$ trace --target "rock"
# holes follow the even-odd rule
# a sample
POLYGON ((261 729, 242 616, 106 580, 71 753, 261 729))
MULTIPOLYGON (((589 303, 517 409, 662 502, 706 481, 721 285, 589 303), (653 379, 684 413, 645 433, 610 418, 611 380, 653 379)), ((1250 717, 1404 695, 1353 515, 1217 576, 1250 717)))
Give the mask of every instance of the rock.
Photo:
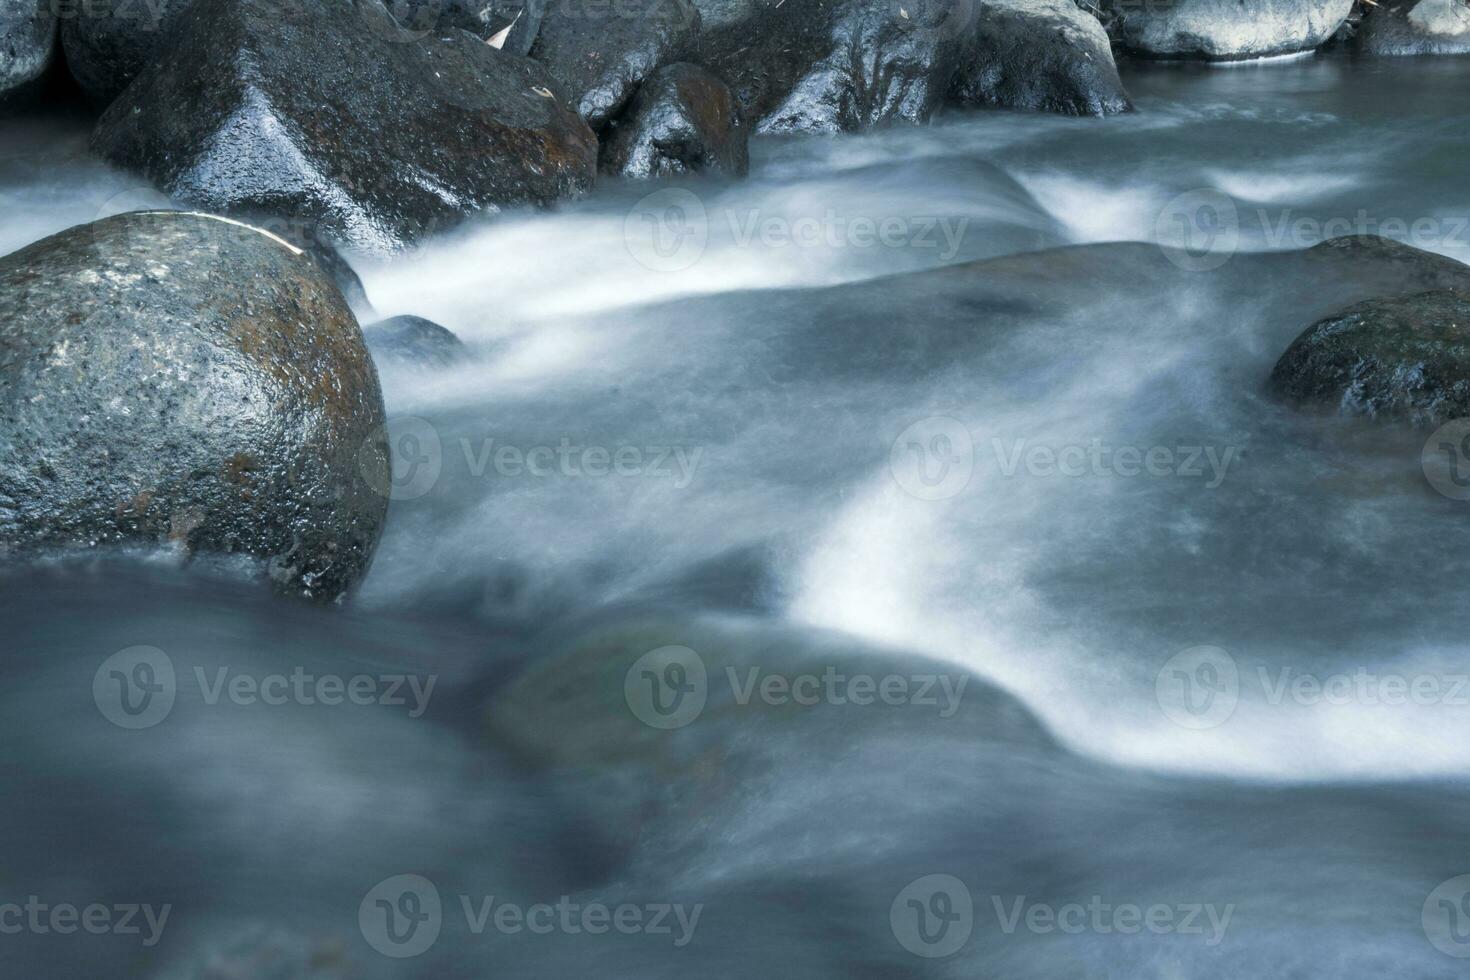
POLYGON ((566 86, 575 107, 589 124, 598 130, 625 107, 641 82, 661 66, 681 59, 701 27, 698 10, 686 0, 557 0, 546 12, 530 56, 546 65, 566 86))
MULTIPOLYGON (((1328 265, 1351 264, 1365 270, 1371 268, 1379 275, 1389 275, 1393 283, 1392 296, 1432 290, 1455 289, 1470 291, 1470 266, 1446 256, 1416 248, 1395 240, 1373 235, 1334 237, 1309 249, 1304 254, 1309 261, 1328 265)), ((1380 287, 1372 296, 1390 295, 1380 287)))
POLYGON ((596 137, 566 104, 550 75, 533 61, 495 50, 464 31, 415 38, 405 35, 377 0, 282 5, 271 0, 198 0, 184 14, 170 37, 171 57, 147 67, 101 118, 91 140, 96 151, 115 164, 143 173, 176 199, 221 213, 263 212, 287 216, 325 238, 369 252, 392 252, 477 210, 548 203, 587 190, 596 175, 596 137))
POLYGON ((406 30, 420 35, 443 29, 464 29, 487 41, 506 28, 510 29, 499 50, 524 56, 528 54, 538 33, 548 0, 390 0, 388 9, 406 30))
POLYGON ((1300 403, 1335 404, 1342 413, 1405 420, 1417 425, 1434 426, 1470 415, 1470 291, 1437 290, 1403 296, 1383 298, 1361 303, 1312 325, 1288 348, 1274 368, 1269 382, 1274 390, 1300 403))
POLYGON ((377 376, 352 314, 318 266, 285 242, 228 219, 180 212, 131 212, 62 232, 0 259, 0 551, 18 556, 102 545, 171 548, 187 555, 237 555, 264 565, 280 591, 323 600, 338 598, 366 572, 384 524, 388 467, 383 404, 377 376))
POLYGON ((1173 59, 1240 60, 1309 51, 1329 40, 1348 18, 1355 0, 1141 0, 1103 0, 1102 7, 1112 19, 1117 38, 1124 49, 1146 57, 1173 59))
POLYGON ((985 0, 979 6, 976 51, 956 80, 953 96, 959 103, 1029 111, 1048 111, 1072 115, 1102 115, 1130 110, 1132 105, 1120 80, 1108 37, 1096 17, 1080 9, 1072 0, 985 0))
POLYGON ((628 177, 646 178, 698 171, 712 171, 739 177, 748 171, 748 132, 744 124, 741 108, 727 85, 707 70, 685 62, 665 67, 643 84, 625 118, 615 121, 603 153, 603 169, 628 177))
POLYGON ((337 286, 352 309, 361 315, 372 315, 374 311, 361 280, 353 268, 337 249, 325 244, 317 244, 305 247, 307 253, 337 286))
POLYGON ((372 324, 362 331, 370 352, 378 364, 415 368, 445 368, 463 360, 466 355, 465 345, 458 337, 446 328, 429 320, 409 315, 402 315, 372 324))
POLYGON ((700 61, 729 82, 758 133, 859 131, 890 122, 925 122, 941 107, 961 66, 972 55, 974 28, 971 0, 919 0, 902 4, 889 0, 824 0, 820 2, 753 5, 747 16, 719 30, 707 30, 700 42, 700 61))
POLYGON ((1370 54, 1391 55, 1470 54, 1470 5, 1460 0, 1385 0, 1366 15, 1357 36, 1358 49, 1370 54))
POLYGON ((104 106, 112 102, 161 50, 168 32, 194 0, 89 0, 70 0, 61 21, 60 37, 68 68, 82 89, 95 104, 104 106))
POLYGON ((34 90, 52 60, 56 45, 56 16, 51 0, 0 0, 0 104, 15 100, 34 90))

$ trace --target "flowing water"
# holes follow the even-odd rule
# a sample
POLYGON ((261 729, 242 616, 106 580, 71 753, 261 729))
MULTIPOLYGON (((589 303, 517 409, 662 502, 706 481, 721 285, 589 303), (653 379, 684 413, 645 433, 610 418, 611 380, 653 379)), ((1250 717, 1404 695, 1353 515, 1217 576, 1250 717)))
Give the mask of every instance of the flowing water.
MULTIPOLYGON (((757 141, 749 180, 613 185, 556 212, 484 219, 394 261, 357 261, 376 313, 425 315, 455 330, 475 355, 453 371, 383 370, 397 464, 390 525, 369 578, 347 609, 307 610, 149 560, 10 575, 0 599, 17 648, 6 663, 0 892, 62 901, 172 904, 163 938, 4 935, 30 976, 271 977, 873 976, 1056 977, 1462 977, 1470 931, 1470 615, 1459 594, 1470 568, 1468 507, 1426 433, 1283 408, 1263 390, 1275 358, 1312 321, 1360 299, 1405 288, 1402 270, 1302 251, 1331 236, 1376 233, 1470 262, 1470 60, 1363 62, 1323 58, 1210 70, 1158 66, 1125 72, 1139 112, 1102 121, 984 112, 862 137, 757 141), (218 673, 434 678, 404 705, 267 704, 209 694, 218 673), (99 714, 92 682, 106 656, 141 645, 165 652, 178 675, 176 705, 157 726, 122 730, 99 714), (669 929, 516 928, 477 914, 494 902, 669 907, 669 929), (383 939, 373 916, 411 915, 398 874, 434 882, 437 940, 420 951, 383 939), (811 704, 741 685, 838 675, 811 704), (892 704, 860 705, 854 674, 904 685, 892 704), (668 696, 691 682, 704 709, 670 721, 668 696)), ((144 188, 85 159, 82 119, 14 122, 0 164, 0 252, 101 214, 158 203, 144 188)))

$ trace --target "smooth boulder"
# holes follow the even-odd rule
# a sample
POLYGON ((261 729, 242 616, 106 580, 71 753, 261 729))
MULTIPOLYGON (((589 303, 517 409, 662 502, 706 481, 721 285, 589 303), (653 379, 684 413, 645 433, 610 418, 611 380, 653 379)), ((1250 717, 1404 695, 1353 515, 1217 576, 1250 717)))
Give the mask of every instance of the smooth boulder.
POLYGON ((1407 421, 1416 425, 1435 426, 1470 415, 1470 291, 1435 290, 1407 295, 1381 298, 1363 302, 1313 324, 1288 348, 1274 368, 1269 382, 1275 391, 1300 403, 1335 405, 1341 413, 1407 421))
POLYGON ((1118 73, 1107 34, 1098 19, 1069 0, 979 0, 974 53, 956 80, 952 98, 961 104, 1028 111, 1045 111, 1071 115, 1100 115, 1128 111, 1132 106, 1118 73))
POLYGON ((52 61, 56 46, 57 20, 52 0, 0 0, 0 105, 22 96, 33 89, 52 61))
POLYGON ((420 317, 409 315, 400 315, 369 325, 363 329, 365 341, 375 361, 382 367, 404 367, 414 369, 449 368, 467 356, 466 346, 453 332, 438 324, 420 317))
POLYGON ((531 54, 565 84, 575 109, 594 129, 601 129, 628 104, 640 84, 662 66, 682 59, 700 29, 699 10, 687 0, 557 0, 546 8, 531 54))
POLYGON ((604 170, 627 177, 646 178, 704 171, 740 176, 749 171, 748 132, 739 103, 725 82, 699 66, 680 62, 666 67, 642 85, 625 117, 615 121, 606 140, 603 155, 604 170))
POLYGON ((179 20, 181 14, 196 0, 88 0, 84 3, 72 1, 61 21, 60 40, 69 71, 94 105, 105 106, 117 97, 138 74, 164 51, 168 32, 179 20))
POLYGON ((170 35, 171 56, 147 67, 100 119, 92 138, 93 148, 110 162, 144 174, 174 198, 215 212, 280 214, 327 240, 369 252, 391 253, 476 211, 549 203, 587 190, 596 175, 597 138, 568 105, 548 71, 533 61, 494 49, 468 32, 407 36, 378 0, 325 0, 307 5, 266 0, 197 0, 170 35))
POLYGON ((1368 54, 1392 56, 1470 53, 1470 5, 1460 0, 1385 0, 1366 14, 1357 36, 1358 48, 1368 54))
POLYGON ((1145 57, 1168 59, 1241 60, 1311 51, 1333 37, 1351 13, 1354 0, 1139 0, 1103 0, 1103 10, 1110 17, 1118 43, 1127 51, 1145 57))
POLYGON ((280 591, 319 600, 336 599, 367 570, 384 524, 390 475, 382 393, 362 335, 340 292, 308 256, 283 241, 237 222, 185 212, 130 212, 62 232, 0 259, 0 551, 13 557, 70 552, 101 546, 172 550, 191 557, 229 556, 267 574, 280 591))

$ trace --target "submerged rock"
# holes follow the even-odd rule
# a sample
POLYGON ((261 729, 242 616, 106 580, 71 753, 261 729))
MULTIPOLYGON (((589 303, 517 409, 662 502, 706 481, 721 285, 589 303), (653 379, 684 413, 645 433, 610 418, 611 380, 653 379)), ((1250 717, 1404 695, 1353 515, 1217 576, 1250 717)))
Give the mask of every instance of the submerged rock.
POLYGON ((380 364, 416 368, 439 368, 448 367, 464 359, 467 353, 464 343, 447 328, 426 319, 409 315, 400 315, 364 327, 363 333, 366 343, 376 362, 380 364))
POLYGON ((163 50, 167 35, 194 0, 89 0, 85 3, 72 3, 61 22, 60 37, 68 68, 79 85, 91 100, 98 105, 108 105, 163 50))
POLYGON ((643 84, 625 117, 614 122, 603 152, 603 169, 625 176, 643 178, 709 170, 738 177, 748 171, 748 133, 739 104, 726 84, 707 70, 694 65, 679 63, 665 67, 643 84))
POLYGON ((131 212, 59 233, 0 260, 0 550, 16 555, 109 545, 169 548, 185 554, 239 554, 264 563, 279 590, 318 599, 337 598, 366 572, 386 518, 388 467, 382 396, 361 332, 339 293, 314 262, 285 242, 233 221, 183 212, 131 212))
POLYGON ((1072 0, 985 0, 979 6, 975 52, 958 76, 953 95, 960 103, 1030 111, 1047 111, 1073 115, 1098 115, 1128 111, 1132 105, 1120 80, 1108 36, 1095 16, 1080 9, 1072 0))
POLYGON ((1470 5, 1460 0, 1385 0, 1366 15, 1357 36, 1359 48, 1367 53, 1382 55, 1470 54, 1470 5))
POLYGON ((527 59, 495 50, 465 31, 415 38, 405 35, 377 0, 282 5, 265 0, 196 0, 170 36, 171 56, 148 67, 102 117, 93 135, 93 147, 111 162, 143 173, 177 199, 215 211, 285 214, 334 241, 378 253, 392 251, 480 209, 545 204, 588 189, 596 173, 596 137, 565 103, 547 70, 527 59))
POLYGON ((593 128, 601 128, 626 106, 641 82, 662 66, 682 58, 700 29, 699 12, 689 0, 559 0, 547 8, 530 55, 549 69, 569 89, 572 105, 593 128))
POLYGON ((25 93, 38 81, 51 63, 56 46, 57 18, 51 0, 0 0, 0 105, 25 93))
POLYGON ((1349 17, 1354 0, 1135 0, 1101 0, 1105 13, 1112 18, 1113 27, 1122 48, 1147 57, 1215 60, 1237 60, 1272 56, 1312 50, 1329 40, 1349 17))
POLYGON ((1270 379, 1273 389, 1299 402, 1337 405, 1341 413, 1407 420, 1417 425, 1433 426, 1470 415, 1470 291, 1436 290, 1423 293, 1369 300, 1313 324, 1288 348, 1274 368, 1270 379))

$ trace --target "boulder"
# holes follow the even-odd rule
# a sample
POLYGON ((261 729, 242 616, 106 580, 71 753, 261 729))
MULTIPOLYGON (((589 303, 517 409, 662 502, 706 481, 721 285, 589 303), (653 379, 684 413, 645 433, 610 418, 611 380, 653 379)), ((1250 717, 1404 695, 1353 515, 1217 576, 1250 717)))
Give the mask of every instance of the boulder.
POLYGON ((389 0, 388 9, 405 29, 419 35, 446 29, 464 29, 485 40, 489 40, 509 28, 500 50, 521 55, 527 55, 537 35, 548 0, 389 0))
POLYGON ((391 252, 481 209, 546 204, 589 188, 596 174, 596 137, 569 107, 545 68, 527 59, 496 50, 464 31, 415 37, 405 34, 378 0, 337 0, 306 4, 251 0, 198 0, 184 13, 170 36, 171 57, 148 66, 101 118, 92 136, 93 148, 107 160, 145 175, 176 199, 221 213, 282 214, 326 239, 377 254, 391 252))
POLYGON ((305 254, 281 240, 229 219, 181 212, 130 212, 62 232, 0 259, 0 552, 20 556, 112 545, 135 549, 168 548, 187 556, 232 555, 267 573, 280 591, 324 601, 337 598, 359 580, 369 565, 386 517, 389 470, 382 398, 376 373, 356 323, 337 288, 305 254))
POLYGON ((0 0, 0 105, 33 90, 52 60, 56 45, 57 19, 51 0, 0 0))
POLYGON ((748 171, 748 135, 740 106, 727 85, 709 71, 685 62, 665 67, 643 84, 625 117, 615 121, 606 141, 603 156, 604 169, 622 176, 644 178, 707 170, 739 177, 748 171))
POLYGON ((1354 0, 1102 0, 1104 11, 1111 19, 1117 39, 1124 49, 1145 57, 1171 59, 1240 60, 1311 51, 1331 38, 1351 14, 1354 0))
POLYGON ((423 318, 402 314, 364 327, 364 338, 373 357, 380 366, 404 367, 421 369, 449 367, 464 359, 467 352, 464 344, 456 335, 443 326, 423 318))
POLYGON ((1275 391, 1297 402, 1335 405, 1341 413, 1404 420, 1416 425, 1435 426, 1470 415, 1470 291, 1434 290, 1403 296, 1386 297, 1363 302, 1311 325, 1285 352, 1271 373, 1270 384, 1275 391))
POLYGON ((815 3, 754 4, 744 17, 719 30, 707 30, 701 40, 699 60, 729 82, 758 133, 859 131, 894 121, 925 123, 942 104, 961 66, 965 64, 973 49, 974 19, 970 0, 915 0, 910 5, 884 0, 827 0, 815 3))
POLYGON ((61 21, 60 38, 68 69, 94 105, 104 106, 113 101, 162 49, 167 33, 194 0, 89 0, 85 3, 71 0, 61 21))
POLYGON ((574 106, 592 127, 600 129, 626 106, 641 82, 662 66, 681 59, 700 30, 699 11, 687 0, 559 0, 547 8, 531 54, 565 84, 574 106))
POLYGON ((1132 105, 1120 80, 1107 34, 1095 16, 1079 8, 1072 0, 986 0, 979 4, 975 52, 956 79, 952 98, 962 104, 1030 111, 1048 111, 1071 115, 1099 115, 1128 111, 1132 105))
POLYGON ((1470 54, 1470 5, 1462 0, 1385 0, 1365 16, 1357 36, 1358 49, 1370 54, 1391 55, 1470 54))

